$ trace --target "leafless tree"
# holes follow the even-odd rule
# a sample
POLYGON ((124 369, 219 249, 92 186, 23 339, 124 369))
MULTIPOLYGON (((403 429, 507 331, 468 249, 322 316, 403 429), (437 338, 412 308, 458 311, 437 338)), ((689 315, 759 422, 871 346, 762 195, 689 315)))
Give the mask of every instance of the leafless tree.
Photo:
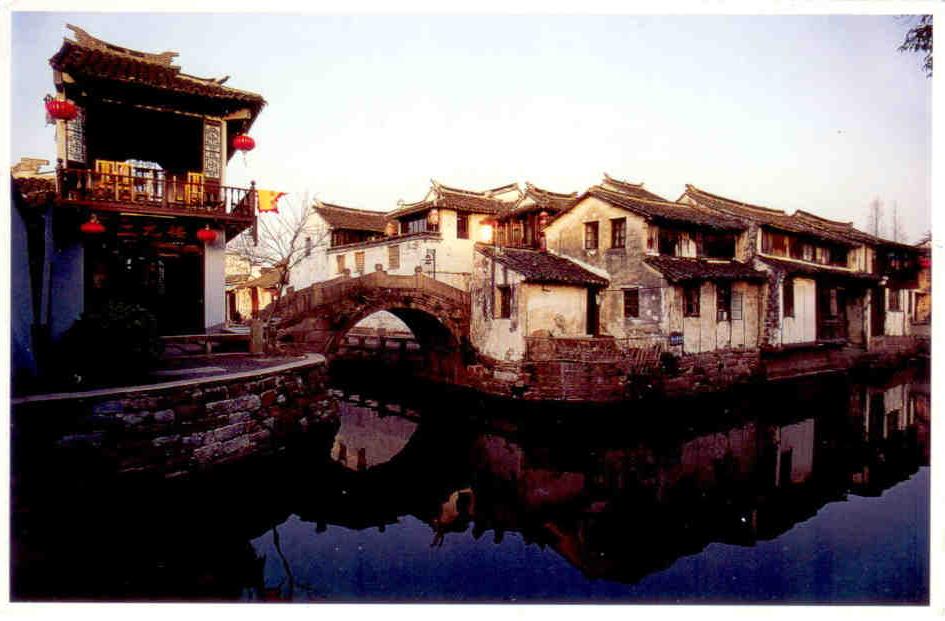
POLYGON ((896 201, 893 201, 893 209, 891 217, 891 225, 892 233, 891 231, 892 240, 896 242, 900 241, 901 234, 900 221, 898 215, 898 205, 896 201))
POLYGON ((283 297, 289 282, 292 269, 296 268, 318 242, 315 237, 326 235, 325 231, 318 229, 311 218, 309 197, 306 193, 300 200, 293 201, 287 197, 280 200, 278 212, 261 213, 257 215, 257 232, 255 241, 251 232, 247 231, 231 242, 230 250, 249 261, 250 265, 265 267, 275 270, 278 278, 274 287, 273 302, 264 314, 265 320, 266 348, 271 354, 275 349, 275 333, 274 324, 278 317, 278 306, 283 297))
POLYGON ((873 235, 878 237, 881 236, 883 205, 881 200, 877 197, 872 200, 869 205, 869 227, 870 231, 873 235))

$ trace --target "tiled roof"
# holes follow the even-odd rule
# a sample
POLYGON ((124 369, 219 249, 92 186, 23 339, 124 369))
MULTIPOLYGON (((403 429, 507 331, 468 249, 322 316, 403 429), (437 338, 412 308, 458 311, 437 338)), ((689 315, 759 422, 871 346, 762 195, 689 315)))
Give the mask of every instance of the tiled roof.
POLYGON ((819 276, 828 275, 857 280, 876 282, 880 280, 880 276, 864 272, 853 271, 838 267, 823 265, 817 265, 782 259, 778 259, 766 256, 758 256, 757 259, 767 265, 790 274, 798 275, 819 276))
POLYGON ((51 204, 55 196, 55 181, 48 177, 17 177, 11 178, 11 193, 16 193, 21 201, 21 205, 33 207, 51 204))
POLYGON ((794 217, 800 220, 808 222, 814 226, 820 226, 842 235, 846 236, 852 241, 866 244, 899 247, 903 249, 912 249, 910 245, 879 237, 860 230, 853 227, 852 222, 840 222, 831 220, 800 210, 795 210, 794 217))
POLYGON ((477 245, 477 250, 486 256, 522 275, 526 282, 600 286, 605 286, 609 283, 607 279, 593 273, 570 260, 550 253, 524 249, 510 248, 496 248, 491 246, 477 245))
POLYGON ((666 201, 667 199, 645 189, 643 183, 636 184, 609 176, 606 172, 600 186, 605 189, 618 192, 623 193, 636 198, 648 200, 666 201))
POLYGON ((120 47, 92 37, 79 28, 69 25, 76 35, 77 41, 65 39, 61 48, 50 60, 50 64, 54 69, 67 72, 72 75, 148 86, 153 88, 236 102, 251 108, 255 115, 265 104, 265 100, 258 94, 224 86, 225 79, 200 78, 181 73, 178 66, 171 64, 171 60, 178 55, 174 52, 152 54, 120 47))
POLYGON ((845 245, 856 245, 856 241, 849 236, 838 232, 828 227, 795 216, 791 216, 780 210, 742 202, 712 194, 688 184, 683 196, 688 196, 698 204, 704 207, 771 227, 790 232, 797 233, 845 245))
POLYGON ((482 191, 464 190, 442 185, 434 181, 430 190, 424 200, 417 202, 404 204, 386 215, 391 218, 396 218, 431 209, 435 207, 449 209, 461 212, 497 215, 511 208, 521 197, 521 193, 516 184, 509 184, 488 190, 482 191), (494 195, 505 194, 515 191, 515 200, 500 200, 494 195))
POLYGON ((610 204, 633 212, 646 218, 703 226, 720 230, 727 230, 734 231, 747 229, 747 224, 736 218, 697 207, 659 200, 649 200, 637 198, 623 193, 607 190, 599 186, 595 186, 587 191, 587 195, 593 196, 610 204))
POLYGON ((262 273, 261 275, 238 286, 241 288, 272 288, 278 286, 282 271, 282 268, 270 268, 262 273))
POLYGON ((576 203, 579 197, 577 192, 567 193, 559 193, 543 189, 526 182, 526 189, 521 200, 504 215, 511 216, 537 211, 546 211, 552 216, 569 208, 576 203))
POLYGON ((345 229, 383 233, 388 219, 386 214, 381 212, 357 209, 321 202, 317 202, 313 209, 334 229, 345 229))
POLYGON ((762 281, 767 278, 766 273, 755 269, 750 265, 736 261, 724 261, 659 255, 646 257, 644 261, 664 275, 665 279, 671 282, 679 282, 697 280, 747 280, 762 281))

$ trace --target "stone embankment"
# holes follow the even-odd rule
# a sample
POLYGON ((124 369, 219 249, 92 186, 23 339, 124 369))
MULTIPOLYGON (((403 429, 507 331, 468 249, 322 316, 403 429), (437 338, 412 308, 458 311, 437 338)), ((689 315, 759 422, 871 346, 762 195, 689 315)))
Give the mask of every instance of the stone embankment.
POLYGON ((906 337, 881 337, 873 340, 869 349, 833 346, 826 347, 812 346, 774 350, 746 349, 728 349, 699 353, 684 353, 663 347, 641 348, 623 352, 612 339, 543 339, 530 343, 524 361, 501 361, 480 357, 476 364, 467 367, 462 383, 470 388, 497 396, 534 401, 559 401, 609 403, 646 396, 678 397, 701 393, 720 392, 741 384, 763 381, 783 380, 817 374, 895 367, 914 357, 928 354, 928 340, 906 337))
POLYGON ((93 468, 105 474, 145 474, 173 478, 251 456, 276 453, 307 432, 334 431, 337 421, 335 402, 328 392, 325 357, 312 354, 279 366, 209 378, 124 388, 28 397, 13 400, 11 411, 14 450, 22 457, 22 468, 93 468))

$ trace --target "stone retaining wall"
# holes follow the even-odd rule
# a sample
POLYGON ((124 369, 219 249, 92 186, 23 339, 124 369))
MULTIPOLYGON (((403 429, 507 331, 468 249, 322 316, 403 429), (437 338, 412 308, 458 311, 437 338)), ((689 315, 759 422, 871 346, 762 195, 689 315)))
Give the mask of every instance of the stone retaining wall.
POLYGON ((11 416, 15 462, 20 468, 94 468, 105 474, 150 474, 172 478, 250 456, 277 452, 296 436, 315 427, 331 428, 337 424, 334 401, 327 391, 325 358, 319 355, 310 355, 301 360, 276 367, 206 379, 174 382, 149 386, 22 398, 12 402, 11 416))

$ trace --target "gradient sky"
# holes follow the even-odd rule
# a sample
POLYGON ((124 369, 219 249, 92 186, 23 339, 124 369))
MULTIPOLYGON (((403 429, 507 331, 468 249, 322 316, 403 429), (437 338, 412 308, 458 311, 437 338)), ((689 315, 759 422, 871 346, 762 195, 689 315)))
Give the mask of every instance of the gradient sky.
POLYGON ((52 127, 44 125, 43 95, 54 91, 48 59, 58 50, 69 22, 115 44, 150 52, 174 50, 184 72, 205 77, 232 76, 227 85, 261 93, 268 102, 251 133, 258 143, 245 165, 239 155, 231 161, 227 183, 284 190, 299 198, 305 191, 326 201, 370 209, 392 210, 398 199, 420 200, 433 178, 450 185, 479 190, 525 179, 554 191, 584 190, 603 174, 645 183, 648 188, 674 201, 688 182, 718 194, 788 210, 803 209, 866 227, 868 203, 876 196, 886 203, 888 217, 896 200, 906 241, 913 241, 930 228, 931 82, 922 71, 920 56, 896 51, 909 24, 890 16, 608 16, 363 16, 14 12, 12 18, 12 162, 25 155, 55 159, 52 127))

